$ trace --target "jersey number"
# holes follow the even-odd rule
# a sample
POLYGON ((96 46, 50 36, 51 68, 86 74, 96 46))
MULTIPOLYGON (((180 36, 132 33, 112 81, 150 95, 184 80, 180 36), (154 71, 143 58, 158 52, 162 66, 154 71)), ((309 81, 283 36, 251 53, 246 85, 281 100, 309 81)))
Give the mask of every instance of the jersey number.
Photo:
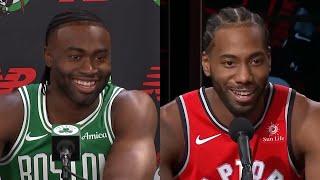
MULTIPOLYGON (((52 155, 48 156, 47 154, 41 153, 31 157, 28 155, 20 156, 18 157, 20 176, 20 180, 47 180, 53 175, 48 174, 56 174, 61 178, 61 173, 62 173, 61 169, 57 169, 54 161, 52 161, 52 155)), ((82 176, 88 180, 89 174, 88 172, 91 172, 90 176, 93 180, 101 179, 102 179, 103 170, 105 162, 104 154, 98 154, 98 158, 94 153, 83 153, 82 156, 82 176), (91 167, 88 165, 91 164, 91 167)), ((76 172, 76 164, 73 160, 71 163, 71 171, 81 176, 80 172, 76 172)), ((76 180, 76 177, 72 176, 72 180, 76 180)))
MULTIPOLYGON (((264 162, 263 161, 255 160, 253 163, 252 167, 253 177, 254 180, 258 180, 262 179, 263 174, 265 166, 264 162)), ((232 166, 230 164, 226 163, 218 167, 217 170, 222 180, 229 180, 229 176, 230 178, 233 172, 232 166)), ((265 180, 283 180, 284 178, 282 174, 276 169, 268 176, 269 177, 265 180)), ((239 179, 241 179, 242 169, 242 165, 240 160, 236 160, 235 164, 238 166, 239 166, 239 179)))

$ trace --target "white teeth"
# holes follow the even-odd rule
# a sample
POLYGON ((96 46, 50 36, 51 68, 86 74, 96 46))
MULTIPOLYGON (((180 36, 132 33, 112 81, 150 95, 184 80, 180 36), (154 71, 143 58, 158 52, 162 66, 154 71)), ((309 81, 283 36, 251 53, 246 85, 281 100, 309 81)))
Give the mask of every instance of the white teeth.
POLYGON ((86 81, 78 80, 74 80, 75 83, 81 85, 81 86, 90 87, 94 85, 95 85, 95 81, 86 81))
POLYGON ((232 90, 233 93, 240 96, 247 96, 253 93, 252 91, 238 90, 232 90))

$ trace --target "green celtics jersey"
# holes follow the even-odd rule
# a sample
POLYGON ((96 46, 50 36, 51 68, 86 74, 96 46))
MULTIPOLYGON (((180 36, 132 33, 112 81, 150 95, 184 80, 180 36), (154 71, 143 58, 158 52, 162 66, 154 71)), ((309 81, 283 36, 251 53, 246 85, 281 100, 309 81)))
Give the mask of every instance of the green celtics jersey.
MULTIPOLYGON (((46 109, 46 96, 41 93, 42 86, 38 84, 25 86, 18 89, 22 98, 24 106, 24 118, 21 130, 19 135, 11 150, 6 155, 0 159, 0 180, 58 180, 61 176, 61 162, 56 162, 52 161, 51 144, 51 138, 52 124, 49 122, 46 109)), ((81 149, 80 160, 71 162, 71 171, 78 175, 90 180, 97 180, 102 179, 103 170, 106 157, 115 138, 111 126, 111 106, 113 101, 122 89, 109 83, 99 96, 99 103, 96 109, 87 117, 77 123, 81 133, 80 144, 81 149)), ((71 180, 76 180, 76 177, 72 177, 71 180)))

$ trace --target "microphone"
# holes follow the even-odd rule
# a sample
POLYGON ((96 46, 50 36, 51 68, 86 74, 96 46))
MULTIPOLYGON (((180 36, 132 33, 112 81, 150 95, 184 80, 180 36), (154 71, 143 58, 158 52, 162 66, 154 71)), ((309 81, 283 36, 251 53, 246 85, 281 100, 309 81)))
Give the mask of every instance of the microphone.
POLYGON ((65 179, 69 179, 71 177, 70 170, 70 161, 76 161, 80 159, 80 130, 77 126, 71 125, 53 125, 52 138, 52 160, 55 161, 62 161, 63 168, 62 171, 61 178, 65 180, 65 179))
POLYGON ((231 136, 232 140, 236 142, 238 144, 239 150, 240 159, 242 164, 243 169, 242 170, 242 175, 241 180, 252 180, 253 178, 252 170, 251 165, 252 167, 251 154, 251 150, 249 145, 249 141, 253 136, 254 131, 253 127, 251 123, 248 119, 242 117, 238 117, 233 120, 230 125, 229 130, 229 135, 231 136))

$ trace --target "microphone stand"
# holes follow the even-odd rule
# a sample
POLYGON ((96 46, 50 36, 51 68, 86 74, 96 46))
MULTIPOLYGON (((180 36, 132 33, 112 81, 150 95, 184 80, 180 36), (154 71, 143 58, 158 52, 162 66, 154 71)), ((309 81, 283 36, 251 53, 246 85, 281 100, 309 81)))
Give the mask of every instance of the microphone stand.
POLYGON ((69 180, 71 178, 71 174, 69 173, 68 169, 71 169, 70 159, 71 155, 71 153, 68 148, 63 148, 61 152, 60 153, 60 158, 62 162, 63 167, 62 170, 61 178, 64 180, 69 180))
POLYGON ((247 164, 245 165, 243 165, 242 174, 241 180, 253 180, 253 177, 251 165, 247 164))
POLYGON ((253 180, 252 167, 251 156, 251 152, 249 144, 249 139, 247 135, 242 135, 242 132, 239 133, 241 133, 238 139, 238 140, 240 155, 241 156, 240 159, 243 167, 242 171, 242 175, 241 180, 253 180), (243 142, 245 143, 240 143, 243 142))

